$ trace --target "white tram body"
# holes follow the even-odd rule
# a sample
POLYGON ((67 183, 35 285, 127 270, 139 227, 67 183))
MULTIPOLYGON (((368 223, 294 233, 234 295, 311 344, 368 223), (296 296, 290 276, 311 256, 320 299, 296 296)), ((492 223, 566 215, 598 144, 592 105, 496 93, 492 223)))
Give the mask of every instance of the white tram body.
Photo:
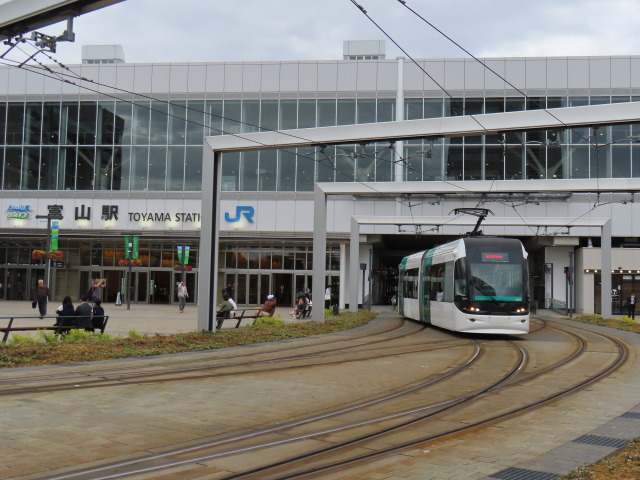
POLYGON ((461 332, 495 334, 524 334, 529 332, 529 307, 527 253, 519 240, 501 238, 469 237, 460 239, 405 257, 400 265, 398 305, 400 313, 406 317, 446 329, 461 332))

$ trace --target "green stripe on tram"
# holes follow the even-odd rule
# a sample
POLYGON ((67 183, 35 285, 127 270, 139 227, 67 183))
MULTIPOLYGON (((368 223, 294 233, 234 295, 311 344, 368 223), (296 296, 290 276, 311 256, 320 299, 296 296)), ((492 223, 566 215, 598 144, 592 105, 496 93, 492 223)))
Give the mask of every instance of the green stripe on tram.
POLYGON ((419 312, 421 321, 428 323, 431 323, 430 303, 430 297, 428 277, 428 268, 432 265, 435 248, 425 251, 422 261, 422 276, 421 280, 422 286, 422 291, 419 296, 420 298, 420 310, 419 312))

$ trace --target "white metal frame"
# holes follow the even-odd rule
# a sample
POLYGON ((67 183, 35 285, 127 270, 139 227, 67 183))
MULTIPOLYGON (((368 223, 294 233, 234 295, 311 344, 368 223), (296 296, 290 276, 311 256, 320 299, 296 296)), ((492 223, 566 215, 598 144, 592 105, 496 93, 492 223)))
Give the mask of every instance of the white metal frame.
MULTIPOLYGON (((264 132, 206 137, 203 158, 203 214, 200 257, 199 310, 198 328, 213 330, 216 297, 219 235, 219 186, 220 154, 226 152, 318 146, 403 140, 412 138, 449 137, 502 133, 508 131, 562 128, 636 122, 640 117, 640 102, 624 103, 476 115, 305 129, 274 132, 264 132)), ((326 243, 326 195, 396 195, 404 193, 482 193, 499 192, 520 193, 557 192, 640 191, 640 179, 596 179, 590 180, 550 180, 440 182, 413 182, 345 183, 316 184, 314 192, 314 227, 313 280, 312 291, 320 295, 324 290, 326 243)), ((611 260, 610 251, 611 226, 609 222, 601 226, 603 237, 603 248, 609 255, 603 255, 603 271, 610 269, 611 260), (609 239, 608 249, 604 243, 609 239)), ((314 309, 312 317, 315 321, 324 321, 324 309, 314 309)), ((610 287, 610 277, 603 274, 602 291, 610 287)), ((611 312, 611 304, 603 301, 603 316, 611 312)), ((352 256, 350 263, 352 269, 354 260, 352 256)), ((354 303, 350 297, 350 309, 354 303)))

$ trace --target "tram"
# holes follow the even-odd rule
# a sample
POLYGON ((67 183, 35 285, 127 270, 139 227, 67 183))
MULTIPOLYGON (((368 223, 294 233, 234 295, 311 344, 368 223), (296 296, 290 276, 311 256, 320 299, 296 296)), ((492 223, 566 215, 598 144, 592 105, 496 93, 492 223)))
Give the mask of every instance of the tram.
POLYGON ((525 334, 529 332, 529 310, 527 254, 521 242, 515 239, 480 237, 470 237, 459 239, 404 258, 399 267, 399 293, 398 298, 399 312, 405 317, 457 332, 496 334, 525 334))

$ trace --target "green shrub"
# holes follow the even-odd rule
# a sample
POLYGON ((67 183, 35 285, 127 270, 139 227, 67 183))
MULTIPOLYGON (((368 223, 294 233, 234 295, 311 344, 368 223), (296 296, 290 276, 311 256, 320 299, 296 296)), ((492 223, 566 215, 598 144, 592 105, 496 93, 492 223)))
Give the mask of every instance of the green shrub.
POLYGON ((273 317, 269 315, 265 315, 255 319, 252 325, 255 326, 273 326, 282 325, 286 322, 278 318, 273 317))
POLYGON ((148 335, 139 333, 133 329, 130 329, 128 333, 128 338, 133 339, 135 339, 146 338, 147 336, 148 335))
POLYGON ((7 344, 12 346, 21 345, 34 345, 40 343, 38 338, 13 333, 8 339, 7 344))
POLYGON ((51 331, 43 330, 39 330, 38 332, 42 341, 44 341, 44 343, 58 343, 59 341, 59 336, 55 333, 51 331))

